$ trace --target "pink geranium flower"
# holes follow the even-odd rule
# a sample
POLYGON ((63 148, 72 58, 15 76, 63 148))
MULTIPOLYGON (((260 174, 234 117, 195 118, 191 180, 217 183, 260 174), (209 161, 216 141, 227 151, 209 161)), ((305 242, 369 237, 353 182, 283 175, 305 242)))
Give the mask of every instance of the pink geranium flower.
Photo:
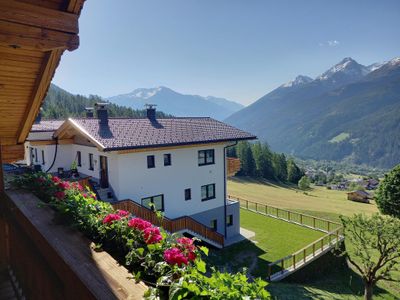
POLYGON ((50 179, 55 183, 60 183, 61 181, 61 179, 59 177, 55 176, 54 176, 50 179))
POLYGON ((55 192, 54 195, 58 200, 61 200, 65 198, 65 193, 62 191, 57 191, 59 192, 55 192))
POLYGON ((124 217, 128 216, 129 214, 129 212, 124 210, 117 210, 117 212, 116 212, 119 216, 124 217))
POLYGON ((103 224, 110 224, 121 219, 121 217, 117 214, 108 214, 103 220, 103 224))
POLYGON ((149 227, 143 230, 143 236, 145 240, 146 244, 154 244, 160 242, 162 239, 162 237, 158 228, 156 227, 149 227))
POLYGON ((133 219, 129 220, 128 225, 129 227, 134 228, 138 230, 142 231, 147 228, 151 227, 152 225, 151 223, 144 220, 140 218, 131 218, 133 219))
POLYGON ((188 259, 179 248, 173 247, 175 248, 171 248, 164 251, 164 259, 167 263, 171 265, 175 265, 182 266, 183 264, 186 265, 188 264, 188 259))

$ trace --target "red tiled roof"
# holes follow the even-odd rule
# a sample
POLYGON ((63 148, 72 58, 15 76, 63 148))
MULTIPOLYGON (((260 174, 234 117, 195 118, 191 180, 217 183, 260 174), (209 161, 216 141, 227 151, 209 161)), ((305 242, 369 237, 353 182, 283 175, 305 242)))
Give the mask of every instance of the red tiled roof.
POLYGON ((30 132, 45 132, 54 131, 58 129, 64 122, 64 120, 41 120, 40 123, 35 123, 33 124, 30 132))

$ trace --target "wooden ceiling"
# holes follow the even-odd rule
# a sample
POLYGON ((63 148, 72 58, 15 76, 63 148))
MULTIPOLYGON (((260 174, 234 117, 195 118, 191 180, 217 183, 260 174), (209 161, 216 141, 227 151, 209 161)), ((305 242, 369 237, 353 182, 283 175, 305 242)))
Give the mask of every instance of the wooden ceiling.
POLYGON ((79 47, 78 26, 78 19, 85 0, 0 0, 0 142, 3 162, 23 159, 23 144, 30 130, 46 94, 52 78, 62 55, 65 50, 73 51, 79 47))

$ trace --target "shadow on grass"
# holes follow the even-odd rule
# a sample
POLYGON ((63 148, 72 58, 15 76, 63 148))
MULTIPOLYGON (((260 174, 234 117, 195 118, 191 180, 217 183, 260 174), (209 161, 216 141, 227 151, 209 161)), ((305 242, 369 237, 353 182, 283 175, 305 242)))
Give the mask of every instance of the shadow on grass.
MULTIPOLYGON (((295 184, 281 183, 283 182, 273 181, 261 178, 254 178, 246 176, 235 176, 229 178, 230 181, 243 184, 245 185, 250 184, 259 184, 268 186, 281 189, 288 189, 293 191, 302 192, 300 193, 304 192, 298 188, 295 184)), ((313 192, 313 189, 308 190, 313 192)))

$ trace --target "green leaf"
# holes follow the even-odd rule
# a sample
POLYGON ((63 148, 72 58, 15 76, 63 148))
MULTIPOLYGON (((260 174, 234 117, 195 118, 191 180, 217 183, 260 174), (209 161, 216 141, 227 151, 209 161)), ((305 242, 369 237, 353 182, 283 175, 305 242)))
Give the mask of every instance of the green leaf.
POLYGON ((197 260, 196 263, 196 267, 199 272, 204 273, 206 272, 206 264, 205 262, 201 260, 197 260))
POLYGON ((200 251, 201 250, 207 257, 209 253, 209 249, 207 247, 203 246, 199 247, 200 251))

